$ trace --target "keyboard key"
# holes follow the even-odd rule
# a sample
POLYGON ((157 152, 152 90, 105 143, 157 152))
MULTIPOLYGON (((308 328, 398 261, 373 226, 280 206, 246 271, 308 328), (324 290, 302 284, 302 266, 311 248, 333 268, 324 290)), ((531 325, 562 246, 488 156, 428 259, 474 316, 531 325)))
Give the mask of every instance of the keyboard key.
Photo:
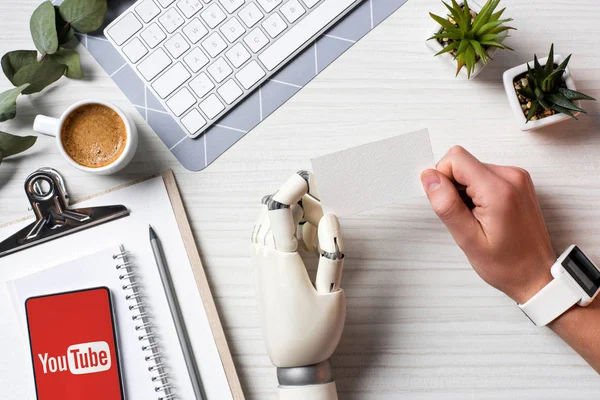
POLYGON ((244 4, 244 0, 219 0, 219 1, 224 8, 225 8, 227 12, 231 14, 233 13, 240 7, 244 4))
POLYGON ((206 114, 209 119, 215 118, 219 113, 225 109, 225 107, 215 94, 211 94, 207 99, 200 104, 200 109, 206 114))
POLYGON ((155 23, 150 24, 143 32, 142 30, 141 36, 150 48, 154 48, 159 44, 165 39, 166 39, 166 35, 160 27, 155 23))
POLYGON ((159 21, 162 25, 167 31, 168 33, 172 33, 182 25, 183 25, 185 21, 184 19, 175 8, 171 8, 159 18, 159 21))
POLYGON ((211 91, 215 86, 206 73, 202 72, 195 79, 190 82, 190 87, 196 94, 199 98, 203 97, 211 91))
POLYGON ((264 34, 259 28, 256 28, 248 34, 244 39, 246 43, 254 53, 258 52, 260 50, 268 44, 269 42, 268 38, 264 34))
POLYGON ((249 28, 253 26, 262 19, 264 15, 258 8, 255 3, 250 3, 240 11, 238 15, 241 18, 245 25, 249 28))
POLYGON ((217 83, 221 82, 226 78, 233 72, 231 68, 224 59, 221 57, 212 64, 206 69, 209 73, 217 83))
POLYGON ((270 13, 273 9, 280 4, 281 4, 282 0, 258 0, 258 2, 263 9, 264 9, 266 13, 270 13))
POLYGON ((138 4, 135 8, 136 12, 143 21, 147 23, 154 19, 155 17, 159 15, 161 11, 159 7, 155 4, 153 0, 144 0, 138 4))
POLYGON ((203 12, 201 14, 202 19, 205 21, 210 28, 214 28, 219 25, 222 21, 226 19, 226 15, 217 4, 213 3, 203 12))
POLYGON ((206 39, 202 43, 202 45, 206 50, 211 57, 214 58, 224 50, 228 46, 218 33, 214 32, 206 39))
POLYGON ((158 0, 159 4, 164 8, 166 8, 176 0, 158 0))
POLYGON ((243 93, 242 89, 237 85, 233 79, 230 79, 220 87, 217 91, 221 96, 227 104, 232 104, 236 99, 240 97, 243 93))
POLYGON ((287 24, 283 20, 276 12, 262 23, 263 27, 272 38, 274 38, 277 36, 287 28, 287 24))
POLYGON ((282 6, 280 10, 284 15, 287 20, 291 23, 295 22, 299 18, 305 13, 305 10, 300 3, 296 0, 290 0, 282 6))
POLYGON ((209 62, 209 60, 202 51, 198 48, 194 48, 193 50, 184 57, 184 61, 193 72, 197 72, 209 62))
POLYGON ((194 18, 189 24, 185 26, 182 30, 187 37, 190 41, 190 42, 194 44, 198 42, 202 38, 208 34, 208 31, 198 18, 194 18))
POLYGON ((257 61, 253 60, 245 67, 240 70, 235 76, 245 89, 249 89, 257 83, 260 79, 266 75, 265 71, 261 68, 257 61))
POLYGON ((198 0, 181 0, 177 2, 177 7, 179 8, 186 18, 190 18, 203 8, 202 3, 198 0))
POLYGON ((136 63, 144 56, 148 53, 148 50, 138 38, 135 38, 132 40, 122 48, 123 51, 132 63, 136 63))
POLYGON ((315 7, 314 6, 321 0, 302 0, 305 5, 309 8, 315 7))
POLYGON ((229 42, 233 43, 237 39, 246 32, 245 30, 237 18, 233 17, 224 24, 222 25, 220 29, 229 42))
POLYGON ((278 38, 275 42, 257 57, 265 65, 268 70, 273 70, 297 50, 313 40, 315 36, 327 26, 335 19, 355 3, 355 0, 328 0, 316 8, 303 19, 278 38))
POLYGON ((172 63, 171 58, 165 53, 163 49, 158 49, 138 65, 137 68, 147 81, 150 81, 172 63))
POLYGON ((167 105, 176 116, 180 116, 197 102, 195 98, 188 89, 184 87, 184 88, 171 97, 166 103, 167 105))
POLYGON ((181 63, 177 63, 169 69, 162 75, 156 79, 152 86, 159 96, 164 99, 172 93, 191 77, 190 73, 187 70, 181 63))
POLYGON ((120 45, 124 43, 142 28, 142 24, 133 13, 128 13, 117 22, 107 31, 108 35, 112 38, 117 45, 120 45))
POLYGON ((226 56, 236 69, 245 63, 251 56, 249 52, 246 49, 241 43, 237 43, 230 49, 225 53, 226 56))
POLYGON ((206 120, 202 116, 198 110, 194 109, 189 113, 181 119, 182 124, 184 125, 190 134, 194 134, 199 131, 202 127, 206 125, 206 120))
POLYGON ((181 34, 177 32, 172 38, 165 42, 165 47, 169 52, 173 58, 178 58, 188 50, 190 46, 181 34))

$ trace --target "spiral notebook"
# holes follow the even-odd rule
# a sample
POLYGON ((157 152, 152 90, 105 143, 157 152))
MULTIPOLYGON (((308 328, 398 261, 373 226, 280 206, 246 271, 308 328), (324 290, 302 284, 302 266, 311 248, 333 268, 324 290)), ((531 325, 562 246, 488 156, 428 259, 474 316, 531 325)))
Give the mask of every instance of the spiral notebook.
MULTIPOLYGON (((3 318, 2 329, 21 329, 20 338, 28 339, 24 302, 29 297, 101 286, 111 289, 125 396, 126 400, 179 399, 195 399, 192 386, 148 237, 148 224, 152 224, 161 240, 206 394, 208 400, 243 400, 243 395, 225 338, 191 233, 172 173, 168 173, 77 203, 78 207, 111 204, 125 204, 131 212, 130 216, 70 235, 2 258, 3 276, 19 324, 3 318)), ((0 372, 20 381, 19 388, 27 388, 13 398, 35 398, 32 368, 4 370, 0 372)), ((0 240, 31 221, 25 220, 7 227, 0 227, 0 240)), ((15 336, 0 332, 0 338, 4 346, 19 347, 17 342, 11 342, 15 336)), ((19 363, 27 359, 31 367, 29 344, 25 341, 19 363)))

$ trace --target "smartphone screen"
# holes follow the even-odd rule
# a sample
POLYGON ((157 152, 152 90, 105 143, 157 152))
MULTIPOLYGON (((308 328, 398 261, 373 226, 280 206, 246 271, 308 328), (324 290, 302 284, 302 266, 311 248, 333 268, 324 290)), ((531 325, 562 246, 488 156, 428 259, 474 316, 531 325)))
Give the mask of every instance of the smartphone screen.
POLYGON ((25 303, 37 399, 42 400, 124 400, 110 293, 107 287, 96 288, 29 298, 25 303))

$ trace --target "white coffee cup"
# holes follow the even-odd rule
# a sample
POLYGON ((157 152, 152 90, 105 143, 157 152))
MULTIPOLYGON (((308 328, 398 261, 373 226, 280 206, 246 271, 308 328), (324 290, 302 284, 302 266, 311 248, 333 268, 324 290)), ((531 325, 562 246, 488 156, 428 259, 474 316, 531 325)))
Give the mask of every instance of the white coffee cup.
POLYGON ((92 174, 107 175, 117 172, 122 169, 132 160, 137 148, 138 142, 138 136, 136 126, 123 111, 111 103, 103 100, 95 99, 91 99, 78 102, 69 107, 58 119, 42 115, 38 115, 35 119, 33 128, 36 132, 55 137, 59 150, 65 159, 74 167, 92 174), (65 122, 72 112, 81 107, 90 104, 99 104, 107 107, 115 111, 121 117, 126 129, 126 140, 125 147, 117 159, 108 165, 96 168, 87 167, 78 163, 69 156, 64 147, 61 139, 61 135, 63 128, 65 122))

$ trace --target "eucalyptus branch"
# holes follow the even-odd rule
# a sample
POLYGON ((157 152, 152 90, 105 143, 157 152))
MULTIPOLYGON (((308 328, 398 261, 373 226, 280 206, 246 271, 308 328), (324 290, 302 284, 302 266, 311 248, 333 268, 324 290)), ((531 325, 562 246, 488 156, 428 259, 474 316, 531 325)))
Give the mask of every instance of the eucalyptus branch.
MULTIPOLYGON (((62 47, 74 38, 75 32, 88 33, 100 28, 105 18, 107 10, 107 0, 64 0, 60 6, 54 6, 50 1, 46 1, 39 5, 33 13, 30 20, 30 29, 33 41, 37 50, 18 50, 7 53, 1 58, 2 71, 15 87, 0 94, 0 122, 15 118, 17 109, 16 104, 17 98, 22 94, 27 95, 39 92, 62 77, 77 79, 83 78, 79 54, 74 50, 62 47)), ((26 150, 34 144, 37 138, 32 136, 22 137, 0 131, 0 162, 5 158, 26 150)))

